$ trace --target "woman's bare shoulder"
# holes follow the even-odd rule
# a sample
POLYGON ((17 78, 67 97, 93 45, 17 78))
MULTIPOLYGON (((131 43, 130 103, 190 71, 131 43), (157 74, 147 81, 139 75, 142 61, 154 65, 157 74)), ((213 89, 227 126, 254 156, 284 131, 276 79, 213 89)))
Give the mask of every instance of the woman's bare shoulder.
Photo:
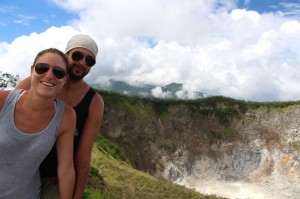
POLYGON ((7 97, 10 91, 8 90, 4 90, 0 91, 0 110, 2 110, 2 108, 7 97))

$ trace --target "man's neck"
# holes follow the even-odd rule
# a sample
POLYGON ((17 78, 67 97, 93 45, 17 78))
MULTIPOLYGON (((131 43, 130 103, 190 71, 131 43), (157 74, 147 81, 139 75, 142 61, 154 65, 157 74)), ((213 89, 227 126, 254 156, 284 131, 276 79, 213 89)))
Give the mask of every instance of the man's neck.
POLYGON ((88 91, 90 87, 86 82, 82 80, 78 81, 67 80, 63 88, 59 94, 56 96, 60 99, 64 101, 69 105, 73 107, 75 107, 83 98, 88 91))
POLYGON ((79 80, 75 80, 67 79, 67 80, 64 86, 64 91, 65 89, 70 90, 81 89, 87 86, 87 84, 83 79, 79 80))

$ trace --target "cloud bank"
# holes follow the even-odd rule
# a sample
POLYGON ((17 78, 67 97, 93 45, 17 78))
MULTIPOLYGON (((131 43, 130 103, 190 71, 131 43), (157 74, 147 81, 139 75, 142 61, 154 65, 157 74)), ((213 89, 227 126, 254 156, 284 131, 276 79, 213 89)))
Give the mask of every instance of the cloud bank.
MULTIPOLYGON (((50 27, 44 32, 39 34, 35 33, 17 38, 11 43, 0 42, 0 70, 20 75, 21 79, 29 75, 30 66, 37 52, 42 49, 50 47, 56 47, 63 50, 69 38, 77 32, 89 33, 98 42, 100 51, 97 59, 97 63, 87 77, 89 83, 101 82, 110 79, 121 80, 131 83, 143 83, 163 86, 175 82, 184 84, 184 88, 189 91, 194 90, 206 93, 210 95, 221 95, 239 99, 257 101, 285 101, 300 100, 300 28, 299 15, 292 15, 286 12, 266 13, 260 14, 254 11, 238 8, 235 0, 220 1, 216 0, 190 0, 186 1, 176 0, 143 0, 139 1, 129 0, 66 0, 52 0, 53 3, 69 12, 76 13, 77 17, 66 26, 60 27, 50 27)), ((298 13, 294 6, 292 13, 298 13)), ((161 90, 155 90, 158 94, 161 90)), ((288 8, 288 3, 284 6, 288 8)))

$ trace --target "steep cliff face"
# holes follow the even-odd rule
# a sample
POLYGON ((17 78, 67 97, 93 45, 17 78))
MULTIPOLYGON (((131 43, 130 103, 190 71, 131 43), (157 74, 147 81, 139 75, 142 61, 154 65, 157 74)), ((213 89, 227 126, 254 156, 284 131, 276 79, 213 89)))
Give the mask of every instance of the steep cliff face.
POLYGON ((201 102, 184 102, 148 101, 138 99, 130 100, 121 98, 111 103, 106 104, 104 119, 101 131, 104 135, 124 148, 134 168, 147 172, 155 176, 163 178, 175 183, 181 184, 207 194, 215 194, 226 197, 245 198, 300 198, 300 105, 292 105, 281 108, 245 108, 242 103, 237 101, 229 104, 221 101, 208 105, 201 102))

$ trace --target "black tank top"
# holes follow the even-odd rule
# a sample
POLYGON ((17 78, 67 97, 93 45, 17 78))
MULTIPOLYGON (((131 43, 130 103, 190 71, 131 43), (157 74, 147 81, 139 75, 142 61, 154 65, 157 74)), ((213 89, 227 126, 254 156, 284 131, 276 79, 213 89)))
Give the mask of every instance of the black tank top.
MULTIPOLYGON (((79 141, 80 138, 87 118, 90 105, 92 99, 95 94, 96 93, 94 89, 90 88, 89 90, 80 102, 74 107, 72 108, 75 110, 76 114, 76 128, 74 136, 74 157, 77 150, 79 141)), ((58 163, 57 158, 56 146, 55 144, 51 151, 40 165, 40 172, 42 177, 53 177, 57 176, 57 167, 58 163)))

